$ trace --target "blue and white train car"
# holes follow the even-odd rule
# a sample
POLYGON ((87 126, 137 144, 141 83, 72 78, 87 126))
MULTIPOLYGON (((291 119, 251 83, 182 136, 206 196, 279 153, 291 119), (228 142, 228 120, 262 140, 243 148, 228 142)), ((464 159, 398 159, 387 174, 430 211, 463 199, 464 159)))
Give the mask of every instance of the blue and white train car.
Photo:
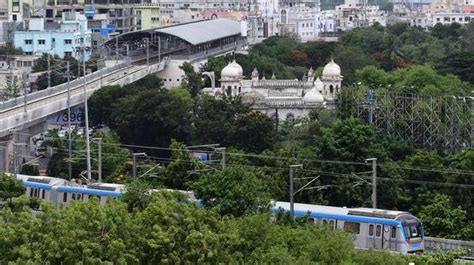
POLYGON ((123 193, 126 185, 109 183, 95 183, 88 185, 80 185, 63 179, 43 176, 37 176, 17 175, 17 179, 21 180, 23 185, 26 189, 26 195, 30 197, 34 197, 50 201, 58 208, 69 205, 73 200, 87 200, 94 197, 98 199, 101 205, 105 204, 107 200, 119 198, 123 193))
POLYGON ((122 196, 125 186, 120 184, 104 183, 95 183, 88 185, 67 185, 57 186, 57 196, 55 201, 53 201, 57 208, 70 205, 72 201, 79 200, 87 200, 95 197, 98 199, 100 204, 103 205, 110 199, 116 199, 122 196))
POLYGON ((26 188, 26 193, 29 197, 34 198, 34 197, 50 201, 55 201, 57 198, 57 187, 65 184, 66 180, 62 179, 43 176, 34 176, 22 175, 18 174, 16 178, 22 181, 22 185, 26 188))
MULTIPOLYGON (((308 216, 311 223, 319 224, 327 224, 333 229, 343 229, 354 234, 354 244, 356 248, 365 249, 382 249, 404 253, 420 253, 424 251, 424 240, 423 227, 419 219, 407 212, 367 208, 354 208, 334 207, 317 205, 294 203, 294 213, 296 217, 301 217, 308 216)), ((277 201, 274 205, 271 211, 276 212, 280 210, 286 211, 290 211, 290 203, 277 201)))

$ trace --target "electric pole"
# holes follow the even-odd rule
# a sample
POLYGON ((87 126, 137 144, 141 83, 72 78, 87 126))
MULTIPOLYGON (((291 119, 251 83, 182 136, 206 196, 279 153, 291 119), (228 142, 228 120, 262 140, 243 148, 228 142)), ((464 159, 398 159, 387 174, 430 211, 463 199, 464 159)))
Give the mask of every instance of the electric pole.
POLYGON ((51 69, 50 55, 51 54, 47 53, 47 57, 48 71, 48 88, 52 87, 51 86, 51 71, 50 67, 51 69))
POLYGON ((221 153, 221 165, 223 171, 226 167, 226 147, 219 147, 221 148, 217 148, 214 150, 222 152, 221 153))
POLYGON ((91 166, 90 151, 89 132, 88 111, 88 103, 87 90, 85 60, 86 60, 85 53, 85 47, 84 43, 85 39, 83 37, 82 40, 81 44, 82 48, 82 53, 83 77, 84 97, 84 101, 85 123, 85 134, 86 142, 87 164, 87 176, 89 183, 92 179, 91 174, 91 166))
POLYGON ((370 160, 372 163, 372 193, 371 197, 372 201, 372 208, 377 208, 377 158, 370 158, 365 160, 367 164, 370 160))
POLYGON ((102 138, 97 138, 98 142, 98 181, 101 182, 102 182, 102 138))
POLYGON ((23 90, 24 106, 24 110, 23 115, 26 116, 27 114, 27 81, 26 83, 27 76, 26 72, 23 72, 22 75, 22 84, 23 90))
POLYGON ((136 172, 137 164, 136 157, 139 156, 147 157, 146 153, 133 153, 132 156, 132 176, 134 181, 138 180, 137 179, 136 176, 136 172))
POLYGON ((71 107, 70 96, 70 63, 71 62, 67 61, 67 105, 68 125, 68 176, 70 181, 72 178, 72 148, 71 133, 72 135, 71 126, 71 120, 70 122, 71 116, 71 110, 70 105, 71 107))
POLYGON ((294 195, 298 192, 294 192, 294 169, 297 168, 302 168, 303 166, 302 164, 299 164, 295 165, 290 165, 289 170, 289 186, 290 204, 290 213, 292 218, 294 218, 294 195))
POLYGON ((146 60, 148 66, 149 64, 149 56, 150 58, 149 53, 149 38, 145 38, 146 42, 146 60))

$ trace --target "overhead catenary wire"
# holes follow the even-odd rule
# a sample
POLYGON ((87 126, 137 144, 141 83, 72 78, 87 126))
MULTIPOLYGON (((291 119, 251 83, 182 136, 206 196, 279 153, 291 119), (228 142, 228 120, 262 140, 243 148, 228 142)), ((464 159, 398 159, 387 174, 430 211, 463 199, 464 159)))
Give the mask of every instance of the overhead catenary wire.
MULTIPOLYGON (((229 156, 238 156, 247 157, 268 159, 289 160, 293 160, 311 162, 324 163, 339 164, 354 165, 358 165, 369 166, 365 163, 361 162, 330 160, 312 159, 291 157, 269 156, 265 155, 249 154, 239 153, 225 152, 229 156)), ((402 170, 419 171, 440 173, 449 174, 474 175, 474 171, 460 170, 451 170, 437 169, 416 167, 412 167, 396 165, 383 163, 376 165, 381 168, 402 169, 402 170)), ((133 148, 147 149, 151 150, 174 151, 181 151, 182 149, 173 148, 167 147, 162 147, 148 146, 127 144, 117 143, 103 143, 104 146, 115 146, 133 148)), ((203 150, 193 149, 193 151, 198 152, 213 152, 208 150, 203 150)), ((81 142, 84 140, 74 139, 73 141, 77 141, 81 142)), ((22 133, 18 134, 31 135, 33 134, 22 133)), ((288 170, 285 167, 284 170, 288 170)))

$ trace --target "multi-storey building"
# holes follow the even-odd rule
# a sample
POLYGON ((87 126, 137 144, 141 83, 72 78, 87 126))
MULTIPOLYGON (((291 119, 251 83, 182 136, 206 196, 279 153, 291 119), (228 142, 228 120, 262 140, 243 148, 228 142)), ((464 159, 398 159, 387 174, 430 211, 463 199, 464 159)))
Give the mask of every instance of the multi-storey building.
POLYGON ((320 29, 321 13, 319 9, 319 5, 311 6, 299 3, 298 4, 294 4, 282 6, 280 10, 280 34, 295 34, 298 38, 300 40, 304 42, 307 41, 315 40, 319 38, 320 29))
POLYGON ((61 57, 72 56, 78 59, 83 59, 83 55, 87 61, 91 53, 91 32, 87 27, 87 20, 84 15, 76 12, 70 12, 68 13, 62 13, 62 19, 58 25, 50 25, 44 22, 44 18, 30 18, 29 25, 25 25, 25 30, 15 31, 14 42, 16 48, 21 48, 26 54, 35 55, 40 55, 43 53, 50 53, 55 54, 61 57))

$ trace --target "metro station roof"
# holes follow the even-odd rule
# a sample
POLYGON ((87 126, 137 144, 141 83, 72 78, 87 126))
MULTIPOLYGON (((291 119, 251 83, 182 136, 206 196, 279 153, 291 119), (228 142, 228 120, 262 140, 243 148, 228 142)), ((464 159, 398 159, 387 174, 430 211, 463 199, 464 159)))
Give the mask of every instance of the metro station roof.
POLYGON ((179 25, 162 28, 155 29, 155 32, 167 34, 177 37, 193 45, 197 45, 228 37, 237 35, 241 34, 241 26, 239 22, 237 22, 225 19, 215 19, 213 20, 207 20, 179 25))

